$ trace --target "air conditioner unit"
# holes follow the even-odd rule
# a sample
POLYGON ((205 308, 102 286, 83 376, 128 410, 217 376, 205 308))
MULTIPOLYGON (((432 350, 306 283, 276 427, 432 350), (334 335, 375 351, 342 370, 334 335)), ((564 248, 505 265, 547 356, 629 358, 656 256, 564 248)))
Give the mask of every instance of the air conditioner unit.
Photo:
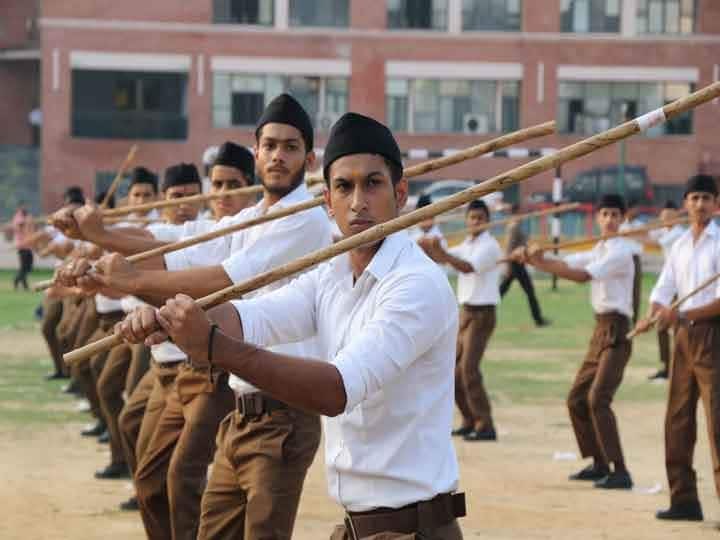
POLYGON ((463 132, 467 134, 481 134, 489 132, 489 120, 488 116, 483 114, 470 113, 463 115, 463 132))
POLYGON ((322 113, 318 113, 316 119, 316 129, 323 131, 329 131, 331 128, 340 117, 341 115, 337 113, 331 112, 324 112, 322 113))

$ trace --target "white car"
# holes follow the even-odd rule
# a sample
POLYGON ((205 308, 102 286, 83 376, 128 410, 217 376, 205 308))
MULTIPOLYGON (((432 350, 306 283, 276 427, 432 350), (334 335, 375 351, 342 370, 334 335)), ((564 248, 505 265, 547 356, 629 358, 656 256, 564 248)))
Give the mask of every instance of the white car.
MULTIPOLYGON (((410 211, 415 209, 420 195, 429 195, 432 202, 437 202, 437 201, 474 186, 476 182, 465 180, 442 180, 431 183, 426 189, 416 195, 409 195, 404 211, 410 211)), ((483 198, 492 211, 496 205, 502 202, 502 192, 497 192, 483 197, 483 198)))

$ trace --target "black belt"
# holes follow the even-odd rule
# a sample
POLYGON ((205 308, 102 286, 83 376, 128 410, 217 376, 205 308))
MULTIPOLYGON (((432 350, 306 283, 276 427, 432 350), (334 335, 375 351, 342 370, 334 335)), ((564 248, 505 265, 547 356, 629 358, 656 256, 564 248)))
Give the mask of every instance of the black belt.
POLYGON ((449 524, 455 519, 466 515, 465 494, 461 493, 452 494, 446 493, 437 496, 430 500, 411 504, 398 509, 380 508, 365 512, 350 512, 346 514, 345 523, 347 533, 350 540, 357 540, 383 532, 391 531, 404 534, 423 533, 432 535, 434 531, 449 524))
POLYGON ((260 392, 247 393, 236 397, 236 408, 239 413, 244 416, 253 417, 260 416, 266 413, 270 413, 274 411, 289 408, 287 404, 281 401, 272 398, 260 392))

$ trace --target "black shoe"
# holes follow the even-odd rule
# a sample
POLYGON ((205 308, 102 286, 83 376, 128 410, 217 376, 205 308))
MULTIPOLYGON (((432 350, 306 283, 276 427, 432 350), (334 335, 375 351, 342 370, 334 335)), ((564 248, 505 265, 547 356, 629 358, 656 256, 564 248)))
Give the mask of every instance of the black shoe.
POLYGON ((703 521, 703 513, 700 504, 698 500, 689 502, 672 504, 669 509, 656 512, 656 518, 662 520, 673 520, 696 521, 703 521))
POLYGON ((125 479, 130 477, 129 473, 129 469, 125 463, 111 463, 103 469, 96 471, 94 475, 95 479, 125 479))
POLYGON ((479 431, 473 429, 472 431, 463 436, 463 440, 470 442, 487 441, 497 441, 497 435, 494 428, 490 428, 485 430, 479 431))
POLYGON ((139 511, 139 504, 136 496, 133 496, 126 501, 122 502, 119 506, 122 511, 139 511))
POLYGON ((451 435, 454 436, 464 436, 472 432, 474 428, 467 426, 469 427, 463 427, 453 430, 452 429, 451 435))
POLYGON ((62 387, 61 391, 64 393, 68 394, 72 394, 79 395, 80 391, 79 392, 79 387, 74 383, 76 382, 72 381, 66 385, 62 387))
POLYGON ((569 476, 569 480, 590 481, 594 481, 601 480, 608 476, 611 473, 607 467, 597 466, 594 463, 577 472, 569 476))
POLYGON ((594 482, 594 487, 602 489, 631 489, 633 486, 633 482, 629 473, 627 472, 612 472, 605 477, 594 482))
POLYGON ((109 432, 106 430, 98 436, 97 442, 103 444, 109 444, 110 440, 109 432))
POLYGON ((668 373, 667 369, 661 369, 654 374, 648 377, 649 380, 666 379, 668 379, 668 373))
POLYGON ((85 437, 98 437, 104 433, 106 429, 105 423, 98 421, 96 424, 81 431, 81 435, 85 437))
POLYGON ((544 318, 537 322, 536 323, 536 327, 546 327, 551 325, 552 323, 552 321, 544 318))
POLYGON ((45 376, 45 379, 49 381, 54 380, 58 380, 70 378, 61 372, 54 372, 45 376))

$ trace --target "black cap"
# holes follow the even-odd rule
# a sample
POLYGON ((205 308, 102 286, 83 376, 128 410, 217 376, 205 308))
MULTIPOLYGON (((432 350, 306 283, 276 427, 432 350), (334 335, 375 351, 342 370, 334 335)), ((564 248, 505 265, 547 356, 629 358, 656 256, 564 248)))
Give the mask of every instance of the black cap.
POLYGON ((422 194, 418 199, 416 207, 416 209, 419 209, 426 206, 430 205, 432 202, 431 197, 427 194, 422 194))
POLYGON ((624 214, 626 210, 625 202, 622 196, 618 194, 606 194, 601 198, 596 207, 598 211, 603 208, 615 208, 619 210, 624 214))
POLYGON ((398 174, 402 175, 403 168, 401 152, 395 139, 390 130, 383 124, 369 117, 351 112, 343 115, 332 127, 324 153, 323 174, 325 179, 329 181, 329 167, 337 159, 348 155, 361 154, 376 154, 385 158, 400 170, 398 174))
POLYGON ((673 201, 671 200, 667 200, 664 206, 664 209, 671 209, 673 210, 678 209, 678 205, 673 201))
POLYGON ((162 190, 165 191, 169 188, 175 186, 191 184, 195 183, 201 185, 201 178, 195 165, 191 163, 180 163, 169 167, 165 170, 164 175, 162 190))
POLYGON ((296 128, 300 131, 306 147, 306 152, 312 151, 314 146, 314 135, 312 122, 306 111, 298 101, 288 94, 284 93, 273 99, 266 107, 258 121, 255 134, 259 141, 261 128, 266 124, 273 123, 287 124, 296 128))
POLYGON ((253 154, 246 148, 228 141, 222 144, 219 148, 215 159, 212 165, 219 165, 232 167, 238 169, 243 172, 251 184, 254 182, 255 163, 253 154))
POLYGON ((153 187, 155 192, 157 192, 158 186, 158 179, 157 175, 146 168, 141 166, 138 166, 133 169, 131 173, 130 182, 129 186, 131 187, 136 184, 142 184, 140 183, 151 184, 153 187))
POLYGON ((83 191, 81 187, 77 186, 71 186, 66 189, 63 197, 66 204, 76 204, 85 205, 85 199, 83 191))
POLYGON ((692 177, 687 181, 684 196, 684 197, 693 192, 703 192, 710 193, 717 197, 718 191, 715 180, 712 176, 701 174, 692 177))

